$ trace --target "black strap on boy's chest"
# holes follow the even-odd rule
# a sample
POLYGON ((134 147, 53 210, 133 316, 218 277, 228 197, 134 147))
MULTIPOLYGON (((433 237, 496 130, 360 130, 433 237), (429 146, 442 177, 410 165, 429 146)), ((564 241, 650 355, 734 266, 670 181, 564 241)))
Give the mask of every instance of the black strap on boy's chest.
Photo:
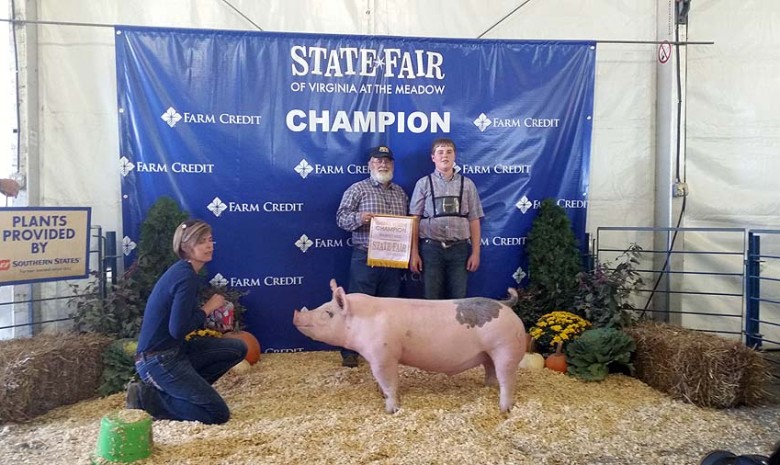
MULTIPOLYGON (((434 190, 434 185, 431 173, 427 176, 429 183, 433 208, 433 218, 451 216, 464 217, 468 216, 461 213, 462 209, 462 200, 464 188, 464 178, 462 175, 460 181, 460 186, 458 198, 458 214, 438 214, 436 210, 436 196, 434 190)), ((423 218, 429 218, 428 216, 423 218)))

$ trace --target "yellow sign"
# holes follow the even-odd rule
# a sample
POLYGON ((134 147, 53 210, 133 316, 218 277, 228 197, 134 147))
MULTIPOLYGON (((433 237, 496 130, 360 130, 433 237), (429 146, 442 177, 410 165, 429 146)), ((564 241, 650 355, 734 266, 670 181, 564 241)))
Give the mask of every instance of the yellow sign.
POLYGON ((404 216, 374 216, 371 220, 369 239, 367 265, 372 266, 399 268, 407 268, 409 263, 411 250, 411 243, 415 218, 404 216))
POLYGON ((0 285, 79 278, 88 277, 89 253, 89 241, 91 209, 87 207, 29 207, 27 208, 0 208, 0 285))

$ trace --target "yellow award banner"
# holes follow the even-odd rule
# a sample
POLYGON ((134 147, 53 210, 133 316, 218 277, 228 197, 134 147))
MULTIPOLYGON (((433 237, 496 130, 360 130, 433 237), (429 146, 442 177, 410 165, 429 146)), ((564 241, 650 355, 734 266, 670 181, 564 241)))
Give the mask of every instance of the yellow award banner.
POLYGON ((91 209, 87 207, 29 207, 27 208, 0 208, 0 285, 14 284, 88 277, 90 223, 91 209))
POLYGON ((369 239, 367 265, 372 266, 399 268, 407 268, 410 260, 411 244, 415 218, 407 216, 375 216, 371 219, 369 239))

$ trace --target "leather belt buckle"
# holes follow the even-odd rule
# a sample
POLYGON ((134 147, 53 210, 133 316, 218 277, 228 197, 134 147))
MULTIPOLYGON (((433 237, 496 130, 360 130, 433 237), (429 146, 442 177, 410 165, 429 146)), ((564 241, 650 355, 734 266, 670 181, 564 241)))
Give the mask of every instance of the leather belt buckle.
POLYGON ((466 242, 466 240, 441 241, 427 238, 423 239, 424 244, 425 243, 440 245, 443 249, 447 249, 459 244, 466 242))

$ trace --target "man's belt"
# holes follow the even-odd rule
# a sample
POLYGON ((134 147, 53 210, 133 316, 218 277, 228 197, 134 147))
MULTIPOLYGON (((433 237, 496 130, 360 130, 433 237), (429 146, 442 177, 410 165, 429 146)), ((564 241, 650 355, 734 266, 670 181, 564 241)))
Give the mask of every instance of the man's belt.
POLYGON ((445 249, 458 245, 467 243, 469 239, 463 239, 447 241, 442 241, 426 238, 422 239, 423 243, 431 244, 435 244, 445 249))

